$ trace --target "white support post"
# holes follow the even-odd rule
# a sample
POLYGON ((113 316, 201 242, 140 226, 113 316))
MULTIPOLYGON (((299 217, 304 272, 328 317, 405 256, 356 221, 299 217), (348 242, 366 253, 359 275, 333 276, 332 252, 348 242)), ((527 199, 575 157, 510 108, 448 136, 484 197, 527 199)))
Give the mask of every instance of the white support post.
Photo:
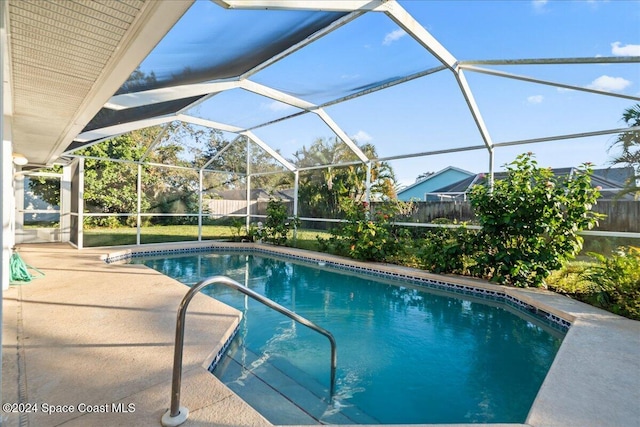
MULTIPOLYGON (((298 218, 298 203, 299 181, 299 171, 297 170, 295 171, 294 172, 294 189, 293 214, 294 218, 298 218)), ((297 239, 297 227, 294 221, 294 240, 297 239)))
POLYGON ((13 177, 14 169, 12 161, 12 141, 3 137, 2 148, 0 151, 0 158, 2 190, 0 197, 2 201, 2 260, 1 262, 2 290, 8 290, 10 282, 10 260, 14 243, 14 218, 15 199, 13 185, 13 177))
MULTIPOLYGON (((9 289, 10 277, 10 260, 12 253, 12 248, 15 242, 14 230, 12 228, 12 214, 15 204, 15 196, 13 190, 13 151, 11 121, 5 120, 5 113, 10 118, 12 103, 4 101, 10 99, 10 91, 3 90, 0 101, 0 136, 2 136, 2 146, 0 150, 0 181, 2 189, 0 193, 0 203, 2 207, 2 232, 0 236, 0 245, 2 249, 2 254, 0 260, 0 297, 4 296, 3 291, 9 289), (9 111, 5 111, 5 106, 9 106, 9 111)), ((10 76, 4 73, 10 70, 8 51, 8 36, 7 32, 8 22, 8 2, 1 2, 0 7, 0 79, 4 89, 11 87, 10 76)), ((0 341, 2 338, 2 309, 0 305, 0 341)), ((3 375, 0 370, 0 384, 3 375)), ((0 353, 0 362, 3 357, 0 353)))
POLYGON ((136 235, 136 245, 141 245, 141 234, 142 218, 141 213, 142 191, 142 166, 139 162, 137 169, 137 193, 136 226, 137 230, 136 235))
POLYGON ((199 190, 198 188, 199 196, 199 201, 198 222, 198 241, 202 241, 202 229, 203 207, 203 171, 201 168, 199 171, 199 190))
POLYGON ((83 249, 83 234, 84 212, 84 159, 80 157, 78 164, 78 188, 79 186, 77 203, 78 209, 77 216, 78 220, 77 233, 78 231, 77 242, 77 247, 79 250, 83 249))
POLYGON ((6 194, 11 194, 13 202, 8 204, 13 206, 11 213, 10 227, 11 227, 14 245, 24 243, 28 240, 24 227, 24 186, 25 178, 18 168, 14 166, 13 169, 14 172, 12 177, 13 183, 11 188, 12 192, 6 194))
POLYGON ((246 212, 246 231, 248 232, 250 228, 251 212, 250 213, 251 207, 251 169, 250 165, 251 157, 251 150, 250 141, 249 137, 246 137, 246 151, 247 149, 246 158, 246 199, 247 203, 246 212))
POLYGON ((293 214, 294 216, 298 216, 298 202, 299 182, 299 172, 297 169, 294 173, 294 199, 293 214))
POLYGON ((489 169, 488 184, 490 193, 493 192, 494 182, 494 149, 489 149, 489 169))
POLYGON ((372 166, 372 162, 368 161, 366 165, 367 169, 366 169, 365 194, 365 200, 368 204, 370 203, 371 193, 371 184, 372 166))
POLYGON ((60 185, 60 242, 69 242, 71 238, 71 195, 72 167, 66 164, 63 169, 60 185))

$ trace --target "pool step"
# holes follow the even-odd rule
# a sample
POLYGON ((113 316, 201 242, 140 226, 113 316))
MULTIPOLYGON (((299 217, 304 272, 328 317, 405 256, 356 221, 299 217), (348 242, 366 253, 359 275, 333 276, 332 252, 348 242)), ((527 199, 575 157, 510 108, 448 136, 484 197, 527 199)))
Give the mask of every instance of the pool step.
POLYGON ((376 424, 375 420, 353 406, 341 406, 335 403, 331 403, 327 388, 282 359, 275 360, 261 357, 234 342, 213 372, 221 381, 275 425, 359 424, 376 424))

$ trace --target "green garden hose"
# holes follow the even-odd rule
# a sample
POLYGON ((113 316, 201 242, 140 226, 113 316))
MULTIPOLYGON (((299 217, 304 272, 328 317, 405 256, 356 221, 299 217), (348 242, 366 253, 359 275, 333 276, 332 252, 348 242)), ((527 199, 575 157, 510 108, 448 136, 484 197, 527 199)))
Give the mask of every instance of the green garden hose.
POLYGON ((29 268, 33 269, 39 273, 44 277, 44 273, 39 270, 35 267, 29 266, 24 262, 17 252, 14 252, 10 259, 10 283, 14 284, 23 283, 27 283, 36 278, 29 272, 29 268))

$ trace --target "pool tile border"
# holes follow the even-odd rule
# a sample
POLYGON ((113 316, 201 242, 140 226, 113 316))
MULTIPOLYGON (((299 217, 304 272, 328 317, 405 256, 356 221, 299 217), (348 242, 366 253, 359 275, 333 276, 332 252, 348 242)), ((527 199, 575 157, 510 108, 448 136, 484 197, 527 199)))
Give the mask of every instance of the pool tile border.
POLYGON ((238 322, 233 331, 229 336, 222 346, 218 351, 209 364, 206 368, 209 372, 213 373, 216 368, 223 357, 226 353, 229 347, 236 336, 240 329, 240 322, 238 322))
MULTIPOLYGON (((534 316, 548 325, 564 333, 568 331, 571 326, 572 320, 527 302, 508 293, 506 288, 486 283, 470 283, 471 279, 461 279, 457 280, 444 276, 439 276, 413 269, 385 264, 378 264, 364 263, 344 258, 316 252, 258 244, 215 242, 192 242, 178 244, 152 245, 141 247, 136 246, 102 256, 101 259, 108 264, 117 263, 125 263, 132 259, 151 256, 172 255, 221 251, 230 252, 250 252, 266 254, 311 263, 319 264, 339 270, 354 272, 376 277, 406 281, 414 285, 437 289, 481 298, 503 303, 523 312, 534 316)), ((219 357, 223 354, 231 340, 220 349, 219 357)), ((214 360, 212 367, 219 359, 218 355, 214 360)), ((232 339, 237 331, 233 331, 232 339)))

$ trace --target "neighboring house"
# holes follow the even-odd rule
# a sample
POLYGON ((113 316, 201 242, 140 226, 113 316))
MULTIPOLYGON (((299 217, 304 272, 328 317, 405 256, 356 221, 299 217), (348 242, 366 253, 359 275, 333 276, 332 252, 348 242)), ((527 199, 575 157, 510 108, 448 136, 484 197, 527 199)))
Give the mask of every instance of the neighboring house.
MULTIPOLYGON (((629 194, 620 196, 619 193, 625 187, 625 183, 634 176, 634 170, 630 167, 616 168, 594 169, 591 178, 591 183, 592 187, 601 187, 601 195, 600 200, 634 200, 633 195, 629 194)), ((432 190, 424 197, 420 200, 433 201, 462 201, 467 200, 467 194, 475 184, 484 182, 487 175, 483 173, 474 175, 432 190)), ((568 167, 553 169, 554 175, 558 177, 571 175, 577 168, 568 167)), ((507 172, 498 172, 493 175, 495 180, 505 179, 507 172)))
POLYGON ((453 166, 449 166, 399 191, 397 195, 398 199, 402 201, 418 200, 423 201, 427 201, 427 195, 440 189, 470 178, 474 178, 476 174, 453 166))

